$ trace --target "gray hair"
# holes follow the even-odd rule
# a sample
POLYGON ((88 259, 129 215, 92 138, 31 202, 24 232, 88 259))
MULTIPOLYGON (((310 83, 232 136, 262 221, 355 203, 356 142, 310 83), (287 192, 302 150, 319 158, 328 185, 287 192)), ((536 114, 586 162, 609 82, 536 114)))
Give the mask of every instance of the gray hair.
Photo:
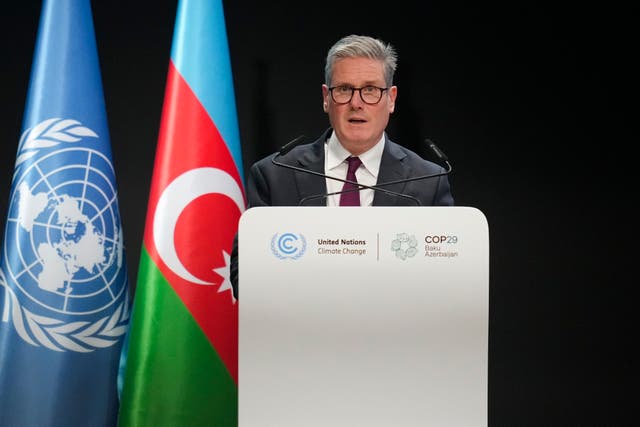
POLYGON ((385 84, 389 87, 393 85, 393 79, 396 68, 397 56, 395 49, 391 45, 380 40, 368 36, 354 35, 350 35, 342 38, 333 45, 328 52, 326 60, 325 71, 325 85, 331 85, 333 66, 339 59, 350 58, 364 57, 381 61, 384 68, 385 84))

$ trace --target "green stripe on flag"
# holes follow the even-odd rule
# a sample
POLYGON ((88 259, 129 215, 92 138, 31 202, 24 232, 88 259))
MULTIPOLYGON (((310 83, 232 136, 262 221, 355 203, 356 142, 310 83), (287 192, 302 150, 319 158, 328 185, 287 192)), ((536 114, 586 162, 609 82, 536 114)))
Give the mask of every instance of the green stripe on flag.
POLYGON ((125 378, 120 410, 119 426, 237 426, 237 387, 222 361, 201 329, 143 247, 132 316, 125 378))

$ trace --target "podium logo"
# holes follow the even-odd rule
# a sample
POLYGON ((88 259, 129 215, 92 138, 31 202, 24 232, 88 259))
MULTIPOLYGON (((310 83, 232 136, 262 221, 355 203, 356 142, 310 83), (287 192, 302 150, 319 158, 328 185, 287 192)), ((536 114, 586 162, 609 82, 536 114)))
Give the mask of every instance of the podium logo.
POLYGON ((287 232, 285 233, 278 233, 274 234, 271 240, 271 248, 273 255, 280 259, 298 259, 305 253, 307 245, 305 237, 301 234, 287 232))
POLYGON ((396 237, 391 243, 391 250, 395 253, 396 257, 402 260, 413 257, 417 254, 417 241, 414 235, 409 235, 406 233, 400 233, 396 235, 396 237))

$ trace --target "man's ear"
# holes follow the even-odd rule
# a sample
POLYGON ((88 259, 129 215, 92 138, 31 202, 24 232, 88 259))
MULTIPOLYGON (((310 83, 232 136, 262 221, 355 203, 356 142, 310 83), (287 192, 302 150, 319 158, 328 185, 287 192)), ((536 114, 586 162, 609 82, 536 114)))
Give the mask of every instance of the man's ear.
POLYGON ((326 113, 328 110, 328 103, 329 89, 327 85, 325 84, 322 85, 323 105, 323 111, 326 113))
POLYGON ((395 101, 397 98, 397 86, 394 85, 389 88, 389 101, 390 99, 389 106, 389 113, 393 113, 395 110, 395 101))

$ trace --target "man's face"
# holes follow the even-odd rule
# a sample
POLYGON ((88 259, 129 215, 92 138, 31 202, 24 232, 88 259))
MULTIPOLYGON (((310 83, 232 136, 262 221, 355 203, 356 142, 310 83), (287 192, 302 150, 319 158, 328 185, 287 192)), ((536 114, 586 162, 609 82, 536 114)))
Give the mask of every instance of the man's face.
MULTIPOLYGON (((358 90, 354 91, 351 101, 345 104, 337 104, 332 98, 328 86, 323 85, 324 110, 328 113, 330 123, 342 144, 354 154, 359 154, 369 149, 378 142, 387 126, 390 114, 394 111, 397 87, 393 86, 382 93, 382 97, 377 104, 368 104, 363 101, 358 90)), ((370 85, 382 88, 386 87, 382 62, 366 58, 345 58, 334 63, 331 87, 340 86, 347 86, 359 88, 370 85)))

